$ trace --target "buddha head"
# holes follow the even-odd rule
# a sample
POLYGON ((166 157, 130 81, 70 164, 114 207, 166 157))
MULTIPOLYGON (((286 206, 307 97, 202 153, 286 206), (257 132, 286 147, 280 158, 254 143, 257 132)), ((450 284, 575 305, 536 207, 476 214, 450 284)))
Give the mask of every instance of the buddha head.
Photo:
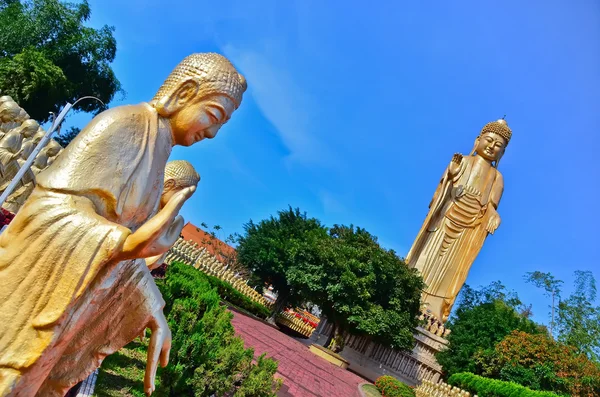
POLYGON ((37 131, 32 137, 32 142, 36 145, 39 143, 46 133, 46 132, 43 128, 39 127, 37 130, 37 131))
POLYGON ((0 121, 4 123, 15 121, 18 117, 21 109, 16 102, 11 100, 3 101, 0 107, 0 121))
POLYGON ((169 120, 175 145, 189 146, 205 138, 211 139, 215 137, 220 127, 228 121, 232 114, 239 106, 247 86, 244 78, 226 58, 221 55, 213 53, 201 53, 188 56, 175 68, 161 87, 151 103, 162 117, 169 120))
POLYGON ((185 188, 193 186, 197 186, 200 180, 200 176, 189 162, 182 160, 175 160, 167 163, 165 168, 163 192, 162 193, 160 203, 161 208, 166 204, 175 193, 185 188))
POLYGON ((500 119, 489 123, 484 126, 476 140, 472 154, 476 154, 488 161, 494 163, 496 167, 503 155, 513 133, 504 119, 500 119))
POLYGON ((21 135, 25 138, 29 138, 33 136, 39 129, 39 125, 36 121, 31 119, 24 120, 20 127, 20 131, 21 135))
POLYGON ((47 157, 56 157, 62 148, 62 147, 58 142, 53 139, 51 139, 48 143, 45 149, 47 157))
POLYGON ((19 114, 16 121, 23 122, 29 119, 30 118, 28 114, 25 110, 21 108, 19 114))

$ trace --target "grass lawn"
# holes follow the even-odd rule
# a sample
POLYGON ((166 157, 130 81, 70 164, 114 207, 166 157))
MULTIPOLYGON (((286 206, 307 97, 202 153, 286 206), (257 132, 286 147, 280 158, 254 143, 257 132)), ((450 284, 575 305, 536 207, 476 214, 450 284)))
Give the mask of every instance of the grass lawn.
POLYGON ((362 385, 362 390, 366 397, 380 397, 382 396, 378 390, 374 385, 370 384, 364 384, 366 385, 362 385))
MULTIPOLYGON (((136 339, 121 350, 107 357, 102 364, 99 372, 94 394, 97 397, 145 397, 143 382, 145 372, 146 358, 146 344, 136 339)), ((158 376, 156 379, 156 392, 152 395, 159 395, 158 376)))

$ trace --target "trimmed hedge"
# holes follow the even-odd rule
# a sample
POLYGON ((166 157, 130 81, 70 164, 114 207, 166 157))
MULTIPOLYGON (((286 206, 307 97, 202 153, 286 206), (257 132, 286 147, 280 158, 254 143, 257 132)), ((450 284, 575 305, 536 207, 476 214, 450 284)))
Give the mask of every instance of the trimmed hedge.
POLYGON ((231 284, 220 279, 219 278, 202 273, 206 278, 212 287, 217 289, 217 291, 221 298, 226 301, 247 311, 260 318, 267 319, 271 314, 271 310, 265 306, 252 300, 234 288, 231 284))
POLYGON ((375 385, 383 397, 415 397, 415 393, 413 389, 401 382, 391 376, 380 376, 376 381, 375 385))
POLYGON ((476 394, 480 397, 556 397, 560 395, 550 392, 532 390, 516 383, 487 378, 466 372, 452 375, 447 382, 451 385, 456 386, 473 394, 476 394))
POLYGON ((221 298, 221 299, 234 305, 260 318, 265 319, 271 316, 272 313, 270 309, 263 305, 252 300, 234 288, 231 284, 211 275, 206 274, 201 271, 177 261, 175 263, 187 266, 195 272, 199 273, 199 276, 194 276, 202 278, 208 282, 210 286, 216 289, 218 294, 221 298))

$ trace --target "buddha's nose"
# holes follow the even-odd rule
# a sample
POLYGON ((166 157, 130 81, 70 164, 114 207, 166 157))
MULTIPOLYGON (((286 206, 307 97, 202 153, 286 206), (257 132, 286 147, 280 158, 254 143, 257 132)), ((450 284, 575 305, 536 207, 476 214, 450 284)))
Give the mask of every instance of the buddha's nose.
POLYGON ((209 138, 210 139, 214 138, 217 134, 217 133, 221 126, 221 124, 216 124, 218 125, 213 125, 207 128, 206 131, 205 137, 209 138))

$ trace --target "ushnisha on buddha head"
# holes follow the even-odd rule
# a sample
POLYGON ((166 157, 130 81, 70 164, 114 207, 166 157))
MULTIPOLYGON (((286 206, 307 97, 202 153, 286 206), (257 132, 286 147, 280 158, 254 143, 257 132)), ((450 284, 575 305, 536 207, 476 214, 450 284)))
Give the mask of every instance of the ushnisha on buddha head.
POLYGON ((160 116, 169 121, 173 137, 174 145, 189 146, 205 138, 211 139, 215 137, 220 127, 228 121, 235 109, 239 107, 243 94, 247 87, 245 79, 226 58, 221 55, 213 53, 200 53, 188 56, 176 67, 161 87, 151 103, 157 111, 160 116))

